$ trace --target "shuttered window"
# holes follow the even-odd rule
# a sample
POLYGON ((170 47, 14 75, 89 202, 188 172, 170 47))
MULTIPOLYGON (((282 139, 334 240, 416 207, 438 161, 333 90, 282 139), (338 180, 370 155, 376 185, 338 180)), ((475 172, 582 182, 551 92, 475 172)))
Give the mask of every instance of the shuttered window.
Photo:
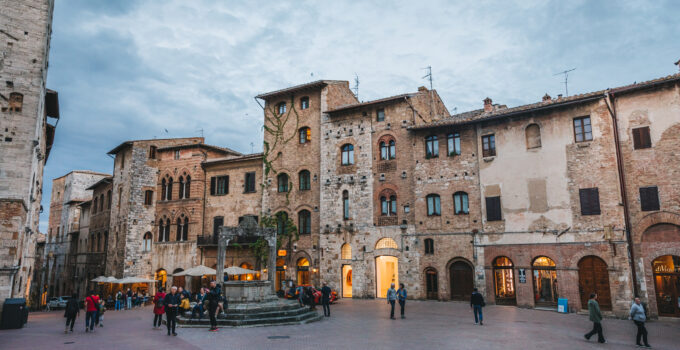
POLYGON ((651 143, 650 132, 649 127, 643 127, 639 128, 632 129, 632 133, 633 139, 634 149, 642 149, 651 147, 651 143))
POLYGON ((224 195, 228 194, 229 190, 229 176, 219 176, 217 177, 211 177, 211 181, 210 192, 211 195, 224 195))
POLYGON ((223 226, 224 222, 224 218, 220 216, 218 217, 214 217, 213 222, 213 234, 215 235, 219 234, 219 231, 222 226, 223 226))
POLYGON ((658 189, 655 185, 650 187, 643 187, 639 189, 640 195, 641 211, 655 211, 660 209, 658 194, 658 189))
POLYGON ((255 172, 249 172, 245 174, 245 182, 244 187, 245 185, 244 192, 247 193, 251 193, 256 192, 255 176, 255 172))
POLYGON ((599 192, 598 188, 588 188, 586 189, 579 189, 579 195, 581 207, 581 215, 601 215, 599 197, 599 192))
POLYGON ((487 157, 496 156, 495 137, 493 134, 491 135, 482 136, 483 156, 483 157, 487 157))
POLYGON ((501 209, 501 199, 499 195, 495 197, 486 197, 486 205, 487 221, 497 221, 502 220, 501 209))

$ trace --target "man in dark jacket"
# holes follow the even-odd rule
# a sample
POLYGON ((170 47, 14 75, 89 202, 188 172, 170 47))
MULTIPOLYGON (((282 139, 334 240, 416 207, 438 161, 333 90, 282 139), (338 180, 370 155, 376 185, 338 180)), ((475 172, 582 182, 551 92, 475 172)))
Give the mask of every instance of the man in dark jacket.
POLYGON ((323 282, 323 286, 321 289, 321 301, 323 308, 325 318, 326 317, 330 317, 330 305, 329 307, 330 302, 331 288, 327 286, 327 282, 323 282))
POLYGON ((65 308, 65 312, 64 316, 66 319, 66 324, 65 328, 64 333, 68 333, 68 331, 73 332, 73 328, 75 320, 79 313, 80 308, 78 304, 77 295, 74 293, 67 303, 65 308))
POLYGON ((585 339, 588 340, 597 332, 599 343, 605 343, 606 341, 603 335, 602 325, 601 327, 602 316, 597 299, 597 293, 591 293, 590 298, 588 302, 589 318, 593 323, 593 329, 588 333, 584 335, 585 339))
POLYGON ((207 294, 205 298, 208 303, 208 310, 210 321, 211 326, 210 331, 217 331, 216 313, 218 306, 218 304, 221 298, 221 289, 220 285, 215 282, 217 281, 211 281, 210 286, 210 290, 207 294))
POLYGON ((167 319, 167 327, 168 331, 167 336, 171 335, 175 336, 178 334, 175 332, 176 322, 176 318, 179 311, 180 295, 177 291, 177 286, 171 286, 171 292, 166 295, 164 299, 165 311, 167 319))
POLYGON ((477 288, 474 288, 471 296, 471 300, 470 305, 473 310, 475 319, 475 324, 483 325, 483 316, 482 309, 485 304, 483 296, 479 293, 477 288))

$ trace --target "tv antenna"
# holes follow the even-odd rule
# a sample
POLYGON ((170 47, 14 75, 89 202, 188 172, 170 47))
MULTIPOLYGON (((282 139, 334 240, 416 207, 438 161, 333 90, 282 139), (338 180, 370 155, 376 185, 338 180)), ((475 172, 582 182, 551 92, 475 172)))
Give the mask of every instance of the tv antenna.
POLYGON ((254 143, 252 142, 250 143, 251 149, 251 154, 254 153, 254 143))
POLYGON ((203 128, 200 129, 195 132, 198 132, 200 135, 200 137, 204 137, 204 132, 203 128))
POLYGON ((355 84, 353 88, 356 99, 359 100, 359 78, 357 74, 355 72, 355 84))
POLYGON ((555 74, 552 76, 558 76, 556 75, 564 74, 565 95, 566 96, 564 97, 569 96, 568 91, 568 73, 573 71, 577 68, 573 68, 555 74))
POLYGON ((433 87, 433 83, 432 70, 430 65, 426 66, 428 67, 422 68, 423 70, 427 70, 427 74, 426 75, 422 77, 422 79, 426 79, 426 77, 429 81, 430 87, 431 106, 430 104, 430 117, 432 118, 435 113, 434 112, 434 108, 433 87))

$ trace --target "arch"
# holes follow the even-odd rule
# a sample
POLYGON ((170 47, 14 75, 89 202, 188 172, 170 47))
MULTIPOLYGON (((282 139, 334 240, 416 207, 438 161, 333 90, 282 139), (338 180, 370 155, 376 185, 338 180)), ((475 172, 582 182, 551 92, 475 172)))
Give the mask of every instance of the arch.
POLYGON ((450 289, 450 300, 468 300, 474 287, 473 272, 473 266, 467 259, 461 258, 454 258, 449 261, 448 265, 450 289))
POLYGON ((672 224, 666 223, 656 223, 646 229, 642 237, 642 243, 661 242, 665 243, 676 242, 680 242, 680 226, 672 224))
POLYGON ((666 211, 660 211, 656 212, 650 213, 643 217, 635 224, 634 229, 634 243, 641 243, 645 232, 648 228, 657 224, 663 223, 677 225, 675 226, 680 226, 680 214, 675 213, 666 211))
POLYGON ((680 317, 680 305, 677 304, 680 297, 680 256, 676 255, 663 255, 656 258, 652 261, 652 268, 657 308, 659 316, 680 317))
POLYGON ((438 274, 437 270, 433 267, 428 267, 424 270, 425 282, 426 299, 437 300, 439 299, 438 292, 438 274))
POLYGON ((376 242, 375 249, 399 249, 397 244, 396 241, 391 238, 386 237, 380 239, 376 242))
POLYGON ((378 141, 378 145, 379 157, 380 160, 390 160, 396 158, 396 141, 393 135, 387 134, 380 137, 378 141))
POLYGON ((589 255, 580 259, 578 263, 579 277, 579 291, 581 299, 581 308, 586 310, 590 293, 596 293, 598 296, 598 302, 602 310, 611 310, 612 308, 608 268, 606 262, 602 259, 593 255, 589 255))
POLYGON ((345 144, 340 147, 341 153, 341 165, 352 165, 355 163, 354 156, 354 146, 351 144, 345 144))
POLYGON ((386 189, 381 190, 379 194, 380 205, 381 211, 381 216, 393 216, 397 215, 397 196, 395 191, 389 188, 384 188, 386 189))
POLYGON ((301 191, 304 190, 309 190, 311 189, 311 185, 310 172, 305 169, 300 171, 298 175, 299 177, 299 188, 301 191))
POLYGON ((528 125, 525 129, 526 148, 528 149, 541 148, 541 137, 540 128, 538 124, 533 123, 528 125))
POLYGON ((289 188, 289 179, 288 174, 284 173, 280 173, 277 177, 277 182, 278 192, 283 193, 288 192, 289 188))
POLYGON ((298 232, 300 235, 304 235, 311 234, 311 225, 312 227, 311 218, 311 214, 309 210, 304 209, 298 212, 298 232))
POLYGON ((302 144, 306 144, 310 142, 311 142, 311 130, 310 128, 305 126, 306 127, 301 127, 298 131, 299 139, 299 143, 302 144))
POLYGON ((185 288, 185 284, 186 280, 185 281, 185 276, 176 276, 174 275, 178 273, 184 271, 184 269, 180 268, 175 268, 177 269, 174 269, 172 275, 173 273, 172 285, 178 287, 185 288))
POLYGON ((505 256, 498 256, 492 261, 492 266, 494 280, 495 300, 497 304, 504 305, 516 305, 516 294, 514 276, 514 265, 511 259, 505 256))
POLYGON ((556 273, 556 265, 553 259, 546 256, 537 256, 532 262, 532 269, 535 305, 540 306, 556 306, 558 297, 558 293, 556 273))
POLYGON ((311 283, 310 274, 310 262, 308 258, 304 257, 299 257, 296 262, 297 280, 297 285, 308 285, 311 283))
POLYGON ((351 260, 352 258, 352 249, 350 244, 348 243, 346 243, 341 246, 341 259, 347 260, 351 260))

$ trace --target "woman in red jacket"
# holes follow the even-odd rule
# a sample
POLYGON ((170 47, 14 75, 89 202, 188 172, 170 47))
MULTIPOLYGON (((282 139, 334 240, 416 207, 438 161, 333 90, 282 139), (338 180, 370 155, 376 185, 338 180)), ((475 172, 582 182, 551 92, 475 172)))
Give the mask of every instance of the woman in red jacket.
POLYGON ((161 326, 162 316, 164 313, 164 299, 166 295, 163 288, 159 288, 158 292, 155 295, 153 300, 154 304, 154 310, 153 308, 154 318, 154 329, 159 329, 161 326))

